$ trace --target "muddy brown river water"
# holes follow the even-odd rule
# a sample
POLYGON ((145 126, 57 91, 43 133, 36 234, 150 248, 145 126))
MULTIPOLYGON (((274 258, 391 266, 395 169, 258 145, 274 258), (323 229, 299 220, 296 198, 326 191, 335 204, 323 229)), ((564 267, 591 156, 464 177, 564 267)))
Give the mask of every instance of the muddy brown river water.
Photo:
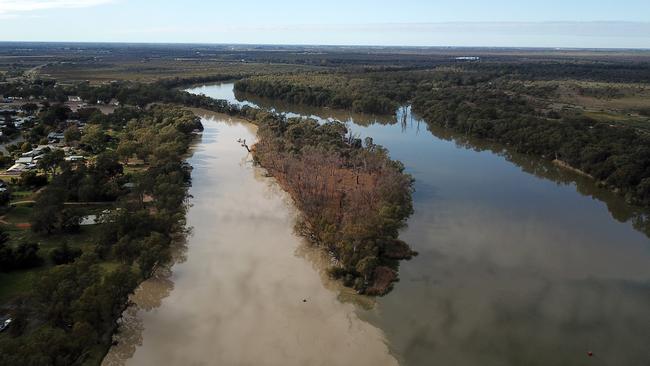
POLYGON ((234 141, 239 138, 255 141, 253 127, 221 117, 205 117, 206 130, 190 161, 193 166, 192 206, 187 217, 194 232, 179 249, 177 264, 141 286, 133 299, 138 305, 127 310, 115 345, 105 360, 104 365, 457 365, 461 366, 600 365, 650 366, 650 248, 648 215, 583 177, 533 157, 514 154, 494 145, 466 139, 425 125, 406 110, 399 113, 397 119, 355 115, 340 111, 299 107, 243 96, 235 97, 230 83, 195 87, 192 91, 240 103, 256 104, 292 114, 347 120, 351 129, 362 137, 369 136, 389 149, 392 157, 402 161, 416 180, 415 213, 401 236, 421 253, 413 260, 402 264, 394 292, 375 301, 353 295, 322 275, 328 259, 306 245, 292 231, 295 213, 287 196, 260 169, 253 167, 246 152, 234 141))
POLYGON ((258 168, 254 167, 249 155, 235 140, 243 138, 252 143, 255 139, 254 127, 244 122, 233 121, 223 117, 204 117, 205 130, 189 161, 193 167, 192 205, 186 218, 193 231, 186 243, 178 248, 177 263, 170 271, 162 271, 156 278, 143 284, 133 298, 137 306, 128 310, 117 338, 118 343, 105 359, 104 365, 346 365, 353 363, 360 365, 398 364, 389 353, 381 331, 358 317, 352 304, 339 301, 337 286, 321 275, 327 260, 320 252, 309 247, 293 233, 294 212, 289 197, 258 168))

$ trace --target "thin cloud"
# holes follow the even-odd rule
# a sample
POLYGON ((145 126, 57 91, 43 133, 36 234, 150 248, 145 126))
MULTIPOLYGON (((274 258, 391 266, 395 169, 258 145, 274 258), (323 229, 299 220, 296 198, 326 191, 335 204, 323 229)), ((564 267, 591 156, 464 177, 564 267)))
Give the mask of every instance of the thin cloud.
POLYGON ((357 24, 226 24, 187 26, 180 27, 171 25, 165 26, 113 30, 117 34, 154 34, 185 33, 190 34, 198 32, 219 33, 255 33, 259 32, 272 33, 297 32, 312 33, 344 33, 423 34, 470 34, 547 36, 608 37, 643 38, 650 39, 650 22, 600 21, 587 22, 569 21, 562 22, 456 22, 424 23, 381 23, 357 24))
POLYGON ((114 2, 114 0, 0 0, 0 18, 15 18, 20 14, 35 11, 56 9, 77 8, 82 8, 96 6, 114 2))
MULTIPOLYGON (((650 22, 602 21, 582 22, 574 21, 550 22, 451 22, 429 23, 385 23, 363 24, 310 24, 282 25, 263 25, 248 27, 240 27, 239 30, 262 31, 340 32, 356 32, 363 33, 367 32, 402 33, 431 33, 435 32, 454 33, 485 33, 505 35, 513 34, 528 35, 548 35, 598 37, 635 37, 648 38, 650 34, 650 22)), ((237 27, 233 27, 225 30, 232 30, 237 27)))

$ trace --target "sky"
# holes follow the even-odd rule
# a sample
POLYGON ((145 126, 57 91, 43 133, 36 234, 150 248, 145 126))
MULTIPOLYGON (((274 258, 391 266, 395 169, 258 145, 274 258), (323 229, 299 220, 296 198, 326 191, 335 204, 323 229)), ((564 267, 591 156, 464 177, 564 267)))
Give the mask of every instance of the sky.
POLYGON ((650 48, 650 0, 352 0, 255 0, 251 1, 189 0, 0 0, 0 41, 125 42, 188 43, 307 44, 352 45, 531 47, 599 48, 650 48))

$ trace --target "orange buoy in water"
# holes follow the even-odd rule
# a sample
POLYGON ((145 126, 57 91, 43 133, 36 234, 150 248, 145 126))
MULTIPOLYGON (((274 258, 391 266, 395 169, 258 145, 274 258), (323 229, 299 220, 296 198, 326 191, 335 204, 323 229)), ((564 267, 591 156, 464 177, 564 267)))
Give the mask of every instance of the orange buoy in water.
POLYGON ((593 352, 589 351, 590 352, 587 352, 588 357, 593 357, 593 352))

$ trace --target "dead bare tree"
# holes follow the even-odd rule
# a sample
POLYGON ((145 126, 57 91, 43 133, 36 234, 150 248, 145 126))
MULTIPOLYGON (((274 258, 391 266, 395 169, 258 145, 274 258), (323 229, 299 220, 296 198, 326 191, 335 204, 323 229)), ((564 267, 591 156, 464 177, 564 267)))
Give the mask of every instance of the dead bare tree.
POLYGON ((252 152, 251 151, 248 145, 247 144, 245 139, 242 139, 240 138, 236 141, 241 144, 241 146, 245 148, 248 152, 252 152))

